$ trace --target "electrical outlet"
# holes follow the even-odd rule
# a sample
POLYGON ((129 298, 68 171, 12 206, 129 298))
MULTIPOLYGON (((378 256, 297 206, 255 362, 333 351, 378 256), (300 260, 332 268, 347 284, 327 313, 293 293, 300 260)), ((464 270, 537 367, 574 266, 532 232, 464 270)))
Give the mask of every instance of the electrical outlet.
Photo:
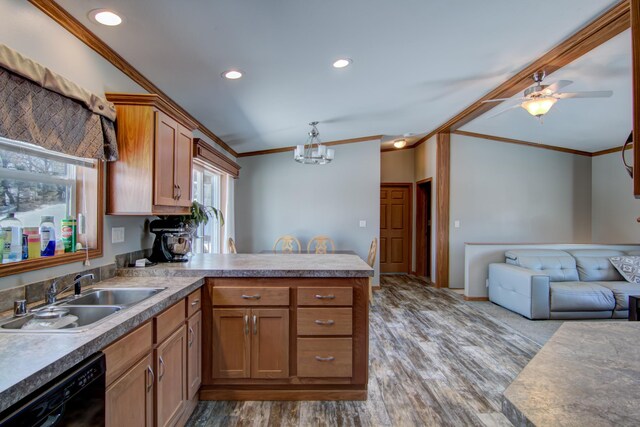
POLYGON ((460 222, 459 220, 455 220, 454 223, 454 228, 460 228, 460 222))
POLYGON ((121 243, 125 241, 125 228, 123 227, 112 227, 112 243, 121 243))
POLYGON ((360 220, 359 223, 359 227, 362 228, 366 228, 366 220, 360 220))

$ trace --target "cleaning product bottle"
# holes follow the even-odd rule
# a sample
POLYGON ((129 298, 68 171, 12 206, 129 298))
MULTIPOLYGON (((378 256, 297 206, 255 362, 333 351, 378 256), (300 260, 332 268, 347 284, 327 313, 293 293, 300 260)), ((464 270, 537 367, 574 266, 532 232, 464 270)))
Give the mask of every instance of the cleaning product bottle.
POLYGON ((22 260, 22 245, 23 241, 22 224, 20 220, 15 217, 15 213, 9 213, 6 217, 0 220, 0 226, 5 232, 5 237, 3 253, 3 263, 9 262, 13 262, 22 260))
POLYGON ((62 220, 61 223, 61 234, 64 252, 76 252, 76 237, 77 221, 73 218, 69 217, 62 220))
POLYGON ((41 241, 41 256, 54 256, 56 251, 56 238, 54 218, 53 216, 42 216, 41 219, 40 229, 41 241))

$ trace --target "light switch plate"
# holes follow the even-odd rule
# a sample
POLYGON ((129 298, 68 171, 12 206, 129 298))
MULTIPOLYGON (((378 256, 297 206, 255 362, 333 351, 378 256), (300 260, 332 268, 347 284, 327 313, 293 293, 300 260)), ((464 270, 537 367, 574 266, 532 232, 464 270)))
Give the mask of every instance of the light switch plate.
POLYGON ((112 227, 112 243, 121 243, 125 241, 125 228, 123 227, 112 227))
POLYGON ((359 227, 362 228, 366 228, 366 220, 360 220, 359 223, 359 227))

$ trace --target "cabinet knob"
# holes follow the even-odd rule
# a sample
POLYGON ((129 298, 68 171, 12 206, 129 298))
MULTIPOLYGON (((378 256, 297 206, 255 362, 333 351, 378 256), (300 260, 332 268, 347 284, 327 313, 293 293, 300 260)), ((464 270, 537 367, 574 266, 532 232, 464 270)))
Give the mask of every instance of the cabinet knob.
POLYGON ((192 303, 191 301, 191 306, 193 306, 197 305, 200 301, 199 299, 195 299, 192 303))

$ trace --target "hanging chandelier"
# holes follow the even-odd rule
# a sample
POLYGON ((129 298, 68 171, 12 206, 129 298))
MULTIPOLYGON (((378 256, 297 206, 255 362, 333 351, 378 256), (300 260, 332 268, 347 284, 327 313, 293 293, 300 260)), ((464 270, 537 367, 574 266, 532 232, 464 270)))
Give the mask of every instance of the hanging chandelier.
POLYGON ((319 132, 316 126, 317 126, 319 122, 315 121, 308 124, 312 127, 311 132, 308 133, 309 137, 307 141, 304 145, 297 145, 294 151, 294 160, 303 164, 310 164, 321 165, 329 163, 334 159, 335 151, 334 149, 328 149, 324 144, 323 146, 319 138, 319 132))

